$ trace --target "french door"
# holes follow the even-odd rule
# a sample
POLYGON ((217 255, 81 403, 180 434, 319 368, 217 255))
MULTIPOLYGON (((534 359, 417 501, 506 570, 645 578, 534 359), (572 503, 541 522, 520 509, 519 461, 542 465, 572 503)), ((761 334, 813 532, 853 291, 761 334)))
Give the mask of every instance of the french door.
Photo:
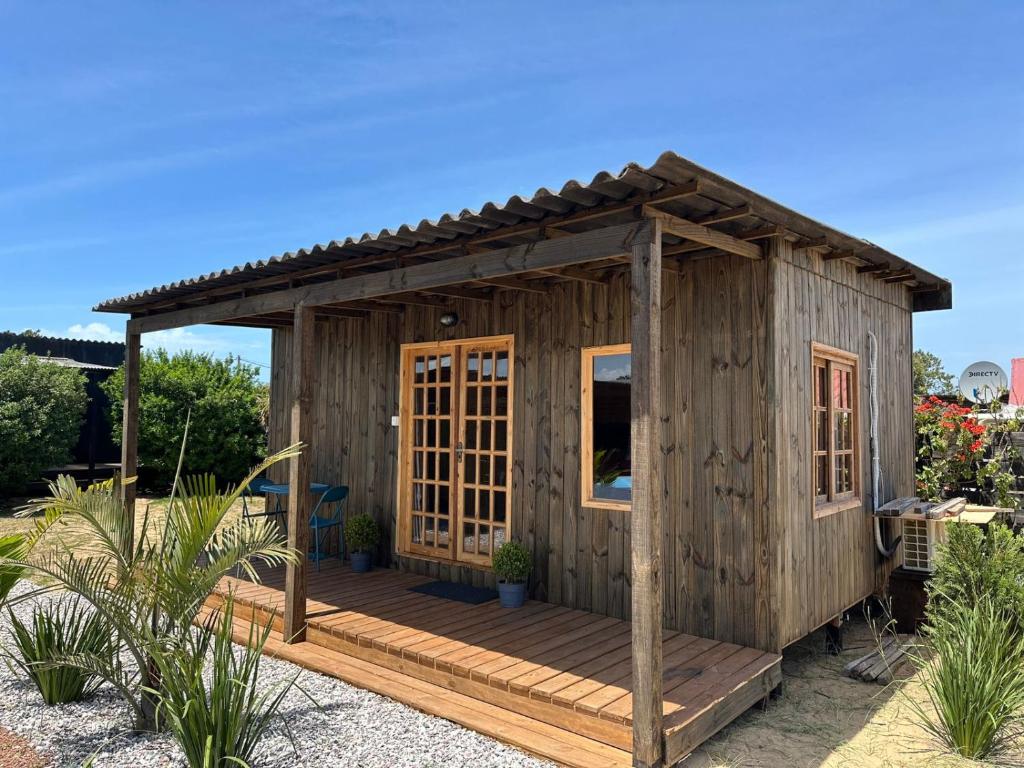
POLYGON ((507 540, 509 532, 512 447, 512 337, 500 336, 449 342, 409 345, 402 347, 400 446, 399 521, 404 551, 440 559, 489 565, 494 551, 507 540))

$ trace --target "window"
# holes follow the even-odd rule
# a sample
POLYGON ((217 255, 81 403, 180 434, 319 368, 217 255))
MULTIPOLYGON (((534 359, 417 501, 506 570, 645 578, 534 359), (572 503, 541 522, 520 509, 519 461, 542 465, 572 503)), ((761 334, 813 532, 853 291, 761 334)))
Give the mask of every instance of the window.
POLYGON ((859 506, 858 490, 859 460, 858 450, 857 355, 822 345, 814 344, 812 348, 813 360, 813 476, 816 517, 859 506))
POLYGON ((586 506, 613 509, 629 510, 631 497, 630 446, 631 414, 631 356, 629 344, 583 348, 581 363, 581 449, 582 463, 581 474, 582 504, 586 506))

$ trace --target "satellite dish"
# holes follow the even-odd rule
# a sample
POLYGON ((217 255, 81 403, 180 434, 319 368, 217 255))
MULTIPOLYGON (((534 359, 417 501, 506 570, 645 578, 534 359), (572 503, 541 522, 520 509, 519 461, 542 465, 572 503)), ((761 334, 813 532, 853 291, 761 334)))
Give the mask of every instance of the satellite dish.
POLYGON ((1008 390, 1008 379, 1004 370, 997 364, 986 361, 980 361, 972 364, 965 369, 959 380, 959 389, 963 397, 972 402, 986 404, 996 400, 1002 392, 1008 390))

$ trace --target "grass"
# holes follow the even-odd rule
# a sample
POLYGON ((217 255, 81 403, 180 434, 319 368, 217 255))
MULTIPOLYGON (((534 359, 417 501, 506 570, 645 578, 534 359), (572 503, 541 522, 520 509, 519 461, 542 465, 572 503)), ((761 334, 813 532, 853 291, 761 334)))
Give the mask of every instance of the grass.
MULTIPOLYGON (((0 537, 11 534, 27 532, 33 528, 33 517, 21 518, 15 516, 16 511, 26 504, 29 499, 23 498, 0 499, 0 537)), ((137 511, 148 506, 150 511, 150 527, 154 530, 161 530, 168 503, 168 497, 140 497, 137 501, 137 511)), ((240 500, 232 508, 225 522, 230 523, 241 515, 242 506, 240 500)), ((250 509, 258 512, 263 510, 263 498, 257 498, 249 502, 250 509)), ((75 540, 73 534, 66 533, 68 545, 74 546, 75 540)), ((137 535, 141 534, 141 514, 137 514, 137 535)))

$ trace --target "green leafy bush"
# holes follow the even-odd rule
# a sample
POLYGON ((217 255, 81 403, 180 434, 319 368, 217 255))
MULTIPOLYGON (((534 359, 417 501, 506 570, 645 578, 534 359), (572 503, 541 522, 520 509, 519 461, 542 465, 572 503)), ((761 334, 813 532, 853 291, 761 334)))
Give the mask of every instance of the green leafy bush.
MULTIPOLYGON (((140 366, 139 442, 140 486, 165 493, 174 478, 180 445, 187 416, 191 412, 190 441, 184 471, 191 474, 212 473, 222 482, 235 483, 266 454, 266 436, 261 409, 263 387, 257 379, 258 369, 228 358, 222 359, 183 351, 172 356, 162 349, 143 353, 140 366)), ((115 443, 120 444, 123 403, 124 370, 123 366, 102 385, 110 399, 112 432, 115 443)))
POLYGON ((952 522, 947 524, 947 542, 940 546, 935 573, 929 583, 928 617, 932 624, 943 618, 946 611, 958 604, 975 606, 987 595, 1008 612, 1015 626, 1024 631, 1024 537, 1015 534, 1005 525, 993 522, 985 533, 979 526, 952 522))
POLYGON ((345 523, 345 538, 351 552, 359 552, 368 553, 373 551, 380 539, 380 531, 376 521, 369 515, 364 513, 352 516, 345 523))
POLYGON ((110 631, 100 614, 94 611, 83 600, 64 598, 33 606, 31 625, 27 627, 13 611, 9 611, 12 638, 18 655, 8 654, 15 666, 34 682, 47 705, 78 701, 90 695, 102 682, 102 678, 90 671, 96 664, 108 664, 115 650, 110 631))
POLYGON ((66 463, 79 436, 87 402, 85 376, 78 370, 55 365, 16 347, 0 353, 0 497, 21 492, 28 483, 38 479, 44 469, 66 463))
POLYGON ((1024 728, 1024 635, 1015 630, 1017 618, 1002 607, 992 595, 985 595, 975 603, 964 603, 945 595, 945 610, 932 616, 925 632, 925 651, 915 656, 922 673, 921 678, 934 714, 915 700, 909 699, 911 709, 924 729, 948 749, 964 757, 978 760, 998 756, 1017 747, 1024 728))
POLYGON ((499 580, 509 583, 522 583, 526 582, 532 569, 532 560, 529 552, 524 546, 514 541, 509 541, 502 545, 494 554, 492 567, 499 580))
POLYGON ((269 623, 259 631, 254 623, 250 625, 248 643, 237 651, 232 642, 233 603, 228 598, 218 617, 212 617, 187 638, 181 648, 156 656, 161 682, 160 688, 153 691, 159 698, 158 714, 167 724, 192 768, 218 768, 231 765, 249 766, 259 740, 274 719, 285 696, 294 685, 297 674, 282 684, 261 691, 258 685, 262 652, 271 631, 269 623), (209 682, 204 674, 207 658, 209 682))

